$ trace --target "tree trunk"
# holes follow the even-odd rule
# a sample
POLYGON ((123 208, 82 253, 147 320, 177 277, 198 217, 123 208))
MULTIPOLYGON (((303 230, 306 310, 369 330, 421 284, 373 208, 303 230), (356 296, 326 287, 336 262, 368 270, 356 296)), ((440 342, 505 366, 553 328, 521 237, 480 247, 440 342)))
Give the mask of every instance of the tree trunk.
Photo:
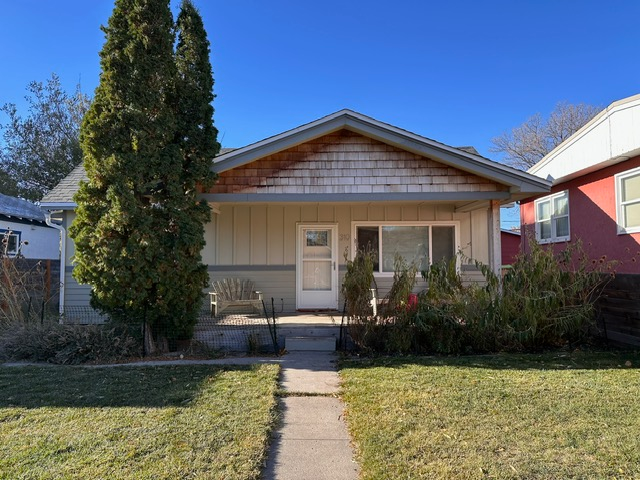
POLYGON ((156 353, 157 349, 153 336, 153 332, 152 331, 151 326, 147 321, 144 326, 144 340, 143 338, 144 346, 144 355, 151 355, 156 353))

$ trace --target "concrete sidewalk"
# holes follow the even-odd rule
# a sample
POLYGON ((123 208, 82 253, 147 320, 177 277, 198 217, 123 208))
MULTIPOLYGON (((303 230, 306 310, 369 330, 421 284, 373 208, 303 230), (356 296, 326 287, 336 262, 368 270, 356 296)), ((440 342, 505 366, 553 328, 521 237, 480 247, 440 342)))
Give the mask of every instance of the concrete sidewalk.
POLYGON ((354 480, 358 478, 358 468, 355 462, 350 439, 343 417, 344 405, 339 398, 332 396, 308 396, 308 394, 338 394, 339 379, 336 367, 336 352, 293 352, 285 355, 281 362, 281 387, 290 394, 280 400, 281 426, 273 435, 263 480, 354 480))
MULTIPOLYGON (((94 366, 92 368, 115 368, 125 366, 148 366, 220 364, 246 365, 264 363, 276 363, 281 365, 280 386, 288 394, 279 400, 281 418, 279 428, 273 433, 262 480, 357 480, 359 468, 355 462, 350 439, 343 416, 344 410, 343 402, 337 396, 339 389, 339 378, 336 366, 337 357, 335 352, 289 352, 281 357, 234 357, 212 360, 194 360, 154 361, 94 366)), ((29 363, 4 363, 2 366, 25 366, 29 363)))

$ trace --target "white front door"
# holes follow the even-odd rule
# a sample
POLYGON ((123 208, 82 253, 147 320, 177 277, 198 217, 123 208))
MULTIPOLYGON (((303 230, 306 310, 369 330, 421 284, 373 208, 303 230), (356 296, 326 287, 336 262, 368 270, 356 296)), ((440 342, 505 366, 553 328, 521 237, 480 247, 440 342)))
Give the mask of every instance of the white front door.
POLYGON ((298 233, 297 264, 296 268, 297 286, 297 309, 338 309, 338 276, 337 253, 337 225, 298 225, 298 233))

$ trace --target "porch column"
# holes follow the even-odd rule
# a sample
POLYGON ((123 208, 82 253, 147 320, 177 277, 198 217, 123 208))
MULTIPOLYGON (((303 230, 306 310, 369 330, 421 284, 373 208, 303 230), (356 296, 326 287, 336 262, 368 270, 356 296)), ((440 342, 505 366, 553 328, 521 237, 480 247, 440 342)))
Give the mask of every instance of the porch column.
POLYGON ((491 200, 489 209, 488 210, 488 218, 489 224, 488 228, 489 236, 489 264, 493 271, 500 277, 502 260, 501 255, 501 238, 500 215, 500 202, 496 200, 491 200))

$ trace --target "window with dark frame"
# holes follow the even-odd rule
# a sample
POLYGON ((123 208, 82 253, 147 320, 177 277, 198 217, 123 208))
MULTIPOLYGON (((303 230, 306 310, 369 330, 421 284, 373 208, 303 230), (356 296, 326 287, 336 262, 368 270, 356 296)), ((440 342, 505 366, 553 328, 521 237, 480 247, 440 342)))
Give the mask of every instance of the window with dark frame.
POLYGON ((395 256, 399 254, 407 264, 415 264, 420 271, 426 270, 433 262, 448 261, 455 257, 455 225, 401 224, 395 225, 387 224, 378 225, 356 225, 356 242, 358 250, 371 251, 375 255, 374 273, 393 273, 395 256))

